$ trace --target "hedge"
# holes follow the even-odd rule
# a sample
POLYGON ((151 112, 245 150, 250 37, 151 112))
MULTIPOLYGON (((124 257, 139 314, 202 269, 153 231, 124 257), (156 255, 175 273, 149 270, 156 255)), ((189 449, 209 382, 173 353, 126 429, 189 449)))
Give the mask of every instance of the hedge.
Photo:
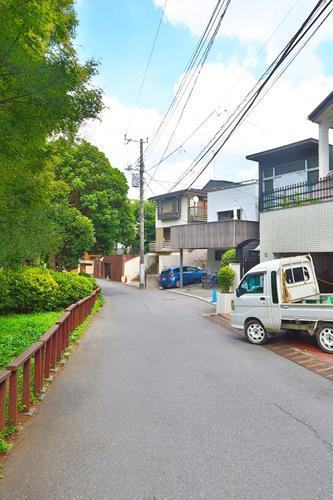
POLYGON ((39 267, 23 267, 15 270, 0 269, 0 314, 4 314, 12 312, 30 312, 51 311, 66 307, 90 294, 97 286, 95 280, 89 277, 81 276, 74 273, 66 272, 62 273, 39 267))

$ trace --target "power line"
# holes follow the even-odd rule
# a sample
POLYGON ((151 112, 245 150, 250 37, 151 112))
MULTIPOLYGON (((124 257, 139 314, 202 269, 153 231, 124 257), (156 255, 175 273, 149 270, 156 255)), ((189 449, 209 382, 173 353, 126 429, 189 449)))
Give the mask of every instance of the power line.
POLYGON ((139 90, 137 96, 134 107, 133 107, 132 111, 125 135, 127 135, 128 132, 133 120, 135 112, 137 106, 142 93, 143 88, 146 80, 147 75, 150 65, 159 33, 164 16, 168 0, 165 0, 164 4, 157 28, 155 35, 150 53, 148 60, 139 90))
MULTIPOLYGON (((209 35, 208 42, 197 64, 193 74, 190 74, 187 85, 178 102, 179 103, 181 98, 183 97, 192 80, 192 84, 181 110, 174 128, 166 145, 160 161, 162 161, 172 141, 185 112, 201 72, 203 68, 216 37, 220 29, 221 25, 231 1, 232 0, 223 0, 222 2, 219 0, 217 3, 213 13, 209 22, 212 26, 205 30, 207 34, 212 30, 214 31, 209 35)), ((159 166, 157 165, 152 181, 158 170, 159 166)), ((171 112, 168 119, 169 122, 172 115, 171 112)))
POLYGON ((152 138, 152 139, 146 153, 146 157, 150 155, 156 144, 163 130, 168 123, 178 105, 180 100, 184 95, 194 75, 190 72, 196 65, 196 63, 204 46, 206 39, 208 39, 209 34, 213 27, 218 15, 222 0, 218 0, 207 24, 196 46, 194 51, 183 72, 183 76, 175 94, 172 99, 161 121, 158 126, 156 131, 152 138))
MULTIPOLYGON (((229 89, 223 98, 222 102, 227 98, 237 85, 247 71, 252 65, 253 63, 263 51, 270 41, 278 31, 294 9, 301 0, 296 0, 291 7, 287 12, 279 23, 269 36, 265 42, 260 48, 233 84, 229 89)), ((191 134, 183 141, 181 145, 174 149, 166 156, 162 157, 162 159, 147 170, 149 171, 157 167, 169 158, 175 153, 181 149, 183 145, 195 135, 207 122, 212 116, 217 113, 219 106, 218 104, 207 116, 191 134)), ((172 186, 170 190, 173 190, 172 186)))
MULTIPOLYGON (((217 145, 217 149, 209 160, 191 183, 190 188, 217 155, 236 129, 250 112, 262 92, 275 73, 296 47, 301 41, 305 37, 331 4, 333 0, 331 0, 325 5, 325 0, 320 0, 316 5, 302 24, 295 34, 263 74, 258 81, 248 93, 234 111, 227 119, 219 130, 197 156, 196 161, 191 166, 191 170, 202 161, 205 156, 217 145), (223 136, 230 128, 231 130, 223 142, 219 144, 223 136), (317 15, 317 12, 322 6, 322 10, 317 15)), ((330 14, 333 9, 331 9, 318 24, 297 52, 283 68, 264 95, 260 98, 262 99, 286 70, 299 53, 314 35, 330 14)), ((183 180, 185 176, 181 176, 178 182, 183 180)))

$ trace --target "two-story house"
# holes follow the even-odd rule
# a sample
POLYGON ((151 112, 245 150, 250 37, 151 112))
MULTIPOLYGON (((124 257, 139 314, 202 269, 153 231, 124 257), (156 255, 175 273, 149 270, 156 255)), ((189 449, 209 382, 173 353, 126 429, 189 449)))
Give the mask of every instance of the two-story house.
POLYGON ((329 143, 329 129, 333 127, 333 92, 309 115, 309 119, 319 125, 319 141, 312 138, 247 156, 249 160, 258 162, 259 166, 260 250, 261 261, 279 257, 305 253, 311 253, 316 267, 322 291, 333 291, 333 148, 329 143))
MULTIPOLYGON (((152 197, 149 199, 156 202, 156 241, 151 243, 149 250, 157 254, 159 265, 159 271, 165 266, 179 263, 179 248, 172 245, 171 236, 171 227, 192 224, 196 224, 207 221, 207 195, 209 191, 234 184, 230 181, 218 180, 211 180, 201 189, 188 189, 165 193, 157 196, 152 197)), ((185 264, 202 265, 206 262, 207 256, 206 248, 200 249, 189 249, 184 256, 185 264)))
POLYGON ((242 273, 257 263, 258 257, 254 251, 259 242, 258 199, 258 181, 252 181, 241 183, 233 183, 207 191, 207 220, 194 224, 177 225, 171 228, 171 246, 182 251, 207 249, 207 267, 209 273, 214 273, 220 268, 222 252, 230 248, 236 248, 242 273))

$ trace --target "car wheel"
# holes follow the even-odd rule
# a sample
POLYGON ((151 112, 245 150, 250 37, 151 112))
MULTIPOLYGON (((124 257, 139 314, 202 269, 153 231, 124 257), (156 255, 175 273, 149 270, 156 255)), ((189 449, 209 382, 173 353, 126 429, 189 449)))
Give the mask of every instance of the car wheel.
POLYGON ((266 330, 262 324, 259 320, 249 320, 245 325, 245 334, 250 343, 258 345, 261 345, 267 342, 268 338, 266 330))
POLYGON ((319 327, 316 332, 316 339, 319 346, 325 352, 333 354, 333 324, 324 324, 319 327))

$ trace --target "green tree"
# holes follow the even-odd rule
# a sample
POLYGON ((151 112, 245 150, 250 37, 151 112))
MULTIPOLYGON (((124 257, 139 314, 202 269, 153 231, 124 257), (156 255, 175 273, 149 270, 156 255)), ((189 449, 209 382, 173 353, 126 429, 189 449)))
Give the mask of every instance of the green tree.
MULTIPOLYGON (((155 202, 151 201, 146 201, 144 205, 145 213, 145 252, 149 251, 149 242, 155 241, 156 207, 155 202)), ((133 200, 131 203, 133 213, 136 224, 135 236, 131 243, 132 248, 134 252, 139 252, 140 241, 139 234, 139 224, 140 204, 138 200, 133 200)))
POLYGON ((70 206, 77 208, 81 213, 89 218, 93 223, 95 231, 96 242, 94 248, 95 253, 111 253, 116 243, 122 243, 126 245, 134 238, 134 218, 127 198, 128 186, 124 175, 118 168, 113 168, 104 154, 87 141, 68 141, 61 139, 52 144, 54 152, 58 155, 55 167, 56 178, 63 181, 70 187, 69 198, 70 206))
POLYGON ((1 172, 0 195, 0 265, 11 265, 24 261, 34 260, 42 253, 53 251, 58 244, 58 237, 54 223, 47 212, 53 191, 50 187, 52 183, 51 152, 46 141, 55 134, 74 134, 80 125, 87 119, 96 117, 102 107, 101 91, 92 87, 91 80, 96 71, 96 63, 92 60, 82 65, 78 60, 73 43, 77 21, 72 0, 0 0, 0 156, 1 172))

